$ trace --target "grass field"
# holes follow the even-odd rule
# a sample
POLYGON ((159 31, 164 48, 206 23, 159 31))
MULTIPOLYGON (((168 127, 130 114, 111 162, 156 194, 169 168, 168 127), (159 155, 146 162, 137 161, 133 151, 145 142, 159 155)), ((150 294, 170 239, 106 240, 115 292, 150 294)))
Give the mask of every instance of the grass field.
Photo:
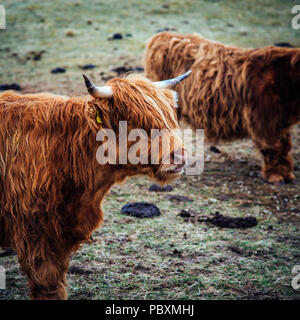
MULTIPOLYGON (((119 186, 115 186, 104 202, 105 221, 103 227, 94 233, 94 243, 87 243, 72 257, 68 274, 70 299, 300 299, 300 291, 292 288, 292 267, 300 262, 300 128, 296 127, 293 134, 297 184, 275 186, 264 183, 260 177, 260 159, 250 141, 241 141, 219 147, 221 154, 212 153, 206 145, 204 173, 198 177, 184 176, 173 184, 174 190, 169 193, 154 193, 148 191, 151 182, 145 178, 134 178, 119 186), (222 214, 236 217, 255 216, 258 220, 258 225, 248 229, 224 229, 198 221, 198 216, 209 215, 217 211, 222 214), (149 219, 138 219, 120 214, 120 209, 126 202, 148 201, 157 205, 161 211, 161 216, 149 219), (192 202, 171 201, 165 197, 170 194, 192 197, 192 202), (178 215, 182 209, 194 212, 194 217, 184 218, 178 215)), ((274 0, 232 1, 205 0, 137 1, 104 1, 80 0, 64 2, 55 0, 35 1, 15 1, 7 0, 0 3, 5 6, 7 14, 7 30, 0 30, 0 84, 18 82, 25 92, 49 91, 63 95, 85 94, 80 65, 95 64, 96 68, 84 71, 95 82, 100 85, 117 74, 111 69, 118 67, 141 67, 145 43, 157 31, 166 28, 182 33, 199 33, 203 36, 227 44, 245 47, 257 47, 282 42, 290 42, 295 46, 300 47, 300 32, 291 28, 291 9, 295 2, 274 0), (52 74, 51 69, 61 67, 66 68, 66 73, 52 74), (107 40, 116 33, 124 35, 122 40, 107 40)), ((7 269, 7 290, 0 290, 0 299, 27 299, 28 292, 24 275, 20 273, 16 256, 0 257, 0 265, 7 269)))

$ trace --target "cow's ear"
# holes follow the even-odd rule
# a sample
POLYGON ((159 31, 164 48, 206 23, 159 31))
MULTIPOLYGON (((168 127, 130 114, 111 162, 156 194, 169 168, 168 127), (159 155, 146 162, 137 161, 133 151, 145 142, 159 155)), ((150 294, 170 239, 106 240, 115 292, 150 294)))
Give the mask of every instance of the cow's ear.
POLYGON ((83 77, 85 81, 85 84, 89 94, 95 98, 112 98, 113 96, 113 91, 111 87, 109 86, 104 86, 100 87, 96 86, 89 80, 87 76, 83 74, 83 77))

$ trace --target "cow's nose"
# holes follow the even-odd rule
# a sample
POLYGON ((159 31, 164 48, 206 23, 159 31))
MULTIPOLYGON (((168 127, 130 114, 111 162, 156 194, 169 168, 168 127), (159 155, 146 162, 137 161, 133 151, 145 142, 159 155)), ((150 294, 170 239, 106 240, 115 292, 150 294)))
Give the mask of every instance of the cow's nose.
POLYGON ((186 155, 186 153, 184 149, 181 149, 174 152, 173 153, 171 159, 171 163, 177 165, 175 164, 184 166, 185 165, 187 160, 186 155))

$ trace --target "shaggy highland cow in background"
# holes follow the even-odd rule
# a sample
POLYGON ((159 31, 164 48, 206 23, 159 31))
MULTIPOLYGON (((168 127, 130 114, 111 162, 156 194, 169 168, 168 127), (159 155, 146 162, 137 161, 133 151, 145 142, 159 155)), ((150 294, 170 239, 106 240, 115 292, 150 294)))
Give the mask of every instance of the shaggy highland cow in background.
POLYGON ((262 177, 271 183, 280 183, 292 181, 295 177, 293 173, 293 161, 291 153, 292 145, 290 131, 291 127, 300 121, 300 49, 294 49, 271 47, 255 49, 241 49, 222 45, 202 38, 197 35, 182 35, 166 32, 153 36, 147 47, 145 57, 145 66, 146 74, 151 80, 156 81, 175 76, 189 69, 193 71, 192 76, 182 84, 177 86, 176 90, 179 94, 179 116, 196 128, 204 128, 206 138, 213 143, 232 141, 238 139, 251 138, 261 153, 264 159, 264 165, 262 171, 262 177))
MULTIPOLYGON (((0 93, 0 246, 14 248, 18 256, 21 269, 28 276, 31 299, 66 299, 66 275, 70 255, 76 251, 82 242, 90 239, 92 231, 99 227, 103 221, 102 200, 113 184, 123 181, 127 177, 142 174, 163 182, 179 177, 185 162, 182 142, 179 137, 177 143, 171 141, 168 155, 163 149, 159 154, 159 164, 110 164, 100 165, 96 159, 97 148, 103 144, 95 139, 99 129, 112 129, 118 137, 119 120, 127 121, 129 133, 134 128, 143 128, 149 135, 152 129, 166 129, 170 131, 178 127, 174 110, 176 103, 174 97, 176 93, 166 88, 179 82, 188 75, 157 83, 153 83, 145 78, 133 75, 123 79, 117 78, 110 80, 106 87, 96 87, 85 77, 86 84, 91 97, 66 97, 51 95, 46 93, 21 95, 10 91, 0 93), (162 159, 170 155, 170 164, 164 164, 162 159), (98 116, 102 121, 97 121, 98 116), (178 159, 182 160, 180 165, 178 159)), ((134 142, 128 142, 127 152, 134 142)), ((150 157, 150 150, 146 149, 146 156, 150 157)))

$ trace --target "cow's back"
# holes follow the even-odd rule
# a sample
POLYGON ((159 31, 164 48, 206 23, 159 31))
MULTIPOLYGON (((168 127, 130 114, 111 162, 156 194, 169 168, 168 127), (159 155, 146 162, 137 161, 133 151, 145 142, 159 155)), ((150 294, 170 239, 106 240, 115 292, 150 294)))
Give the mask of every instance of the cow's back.
POLYGON ((197 35, 180 35, 167 32, 153 36, 148 45, 145 56, 145 62, 146 72, 152 80, 157 81, 176 76, 181 72, 191 69, 192 74, 185 82, 177 86, 176 90, 179 94, 179 115, 195 128, 205 128, 206 137, 213 142, 233 140, 246 137, 251 133, 249 129, 250 124, 249 115, 250 109, 259 108, 260 118, 268 120, 268 112, 265 101, 269 101, 273 106, 274 113, 281 113, 282 106, 278 105, 278 101, 286 101, 290 100, 293 105, 293 112, 297 111, 299 98, 298 91, 300 79, 299 72, 299 49, 293 49, 269 47, 256 49, 242 49, 228 46, 202 38, 197 35), (289 83, 288 91, 284 84, 289 83))
POLYGON ((144 57, 145 69, 146 76, 150 78, 153 81, 158 81, 170 78, 183 73, 189 69, 192 65, 194 63, 198 48, 201 42, 200 38, 196 35, 188 35, 184 36, 179 34, 167 32, 163 32, 155 35, 149 40, 144 57))

